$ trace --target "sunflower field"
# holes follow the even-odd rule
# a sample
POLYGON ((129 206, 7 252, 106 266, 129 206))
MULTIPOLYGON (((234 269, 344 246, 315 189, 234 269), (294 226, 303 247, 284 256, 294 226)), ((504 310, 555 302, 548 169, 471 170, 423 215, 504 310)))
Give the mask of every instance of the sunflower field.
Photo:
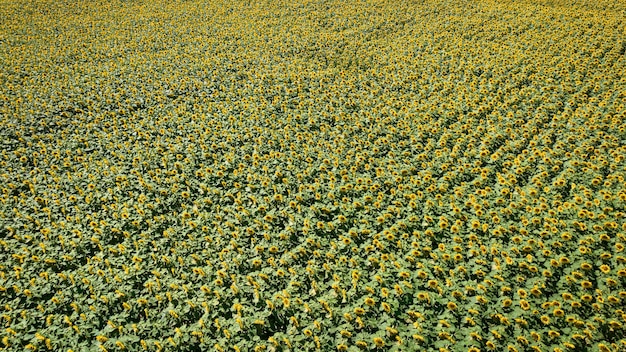
POLYGON ((465 351, 626 351, 626 3, 619 0, 169 0, 0 0, 0 351, 465 351))

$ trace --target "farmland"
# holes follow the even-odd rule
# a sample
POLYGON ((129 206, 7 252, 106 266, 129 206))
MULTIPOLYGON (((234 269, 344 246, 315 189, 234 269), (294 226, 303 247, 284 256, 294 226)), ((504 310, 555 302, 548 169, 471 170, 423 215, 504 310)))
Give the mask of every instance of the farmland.
POLYGON ((204 0, 106 1, 0 0, 0 351, 538 351, 625 351, 626 339, 626 3, 606 0, 398 1, 373 0, 213 1, 204 0))

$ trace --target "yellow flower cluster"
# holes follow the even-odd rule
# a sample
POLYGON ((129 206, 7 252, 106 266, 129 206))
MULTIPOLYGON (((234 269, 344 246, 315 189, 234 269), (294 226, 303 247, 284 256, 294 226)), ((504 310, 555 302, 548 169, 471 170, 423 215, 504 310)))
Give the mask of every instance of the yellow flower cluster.
POLYGON ((253 1, 241 0, 107 1, 0 0, 0 325, 0 350, 287 351, 431 350, 436 351, 616 351, 626 349, 626 25, 626 4, 616 0, 440 1, 335 0, 253 1))

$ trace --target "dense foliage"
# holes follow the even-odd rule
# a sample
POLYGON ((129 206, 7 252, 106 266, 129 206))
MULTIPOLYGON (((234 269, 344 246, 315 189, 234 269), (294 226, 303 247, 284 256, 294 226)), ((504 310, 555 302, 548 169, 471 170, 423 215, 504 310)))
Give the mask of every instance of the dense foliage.
POLYGON ((340 0, 230 1, 116 1, 0 0, 0 349, 52 351, 335 351, 387 350, 408 351, 606 351, 626 349, 626 221, 626 4, 620 0, 437 1, 340 0))

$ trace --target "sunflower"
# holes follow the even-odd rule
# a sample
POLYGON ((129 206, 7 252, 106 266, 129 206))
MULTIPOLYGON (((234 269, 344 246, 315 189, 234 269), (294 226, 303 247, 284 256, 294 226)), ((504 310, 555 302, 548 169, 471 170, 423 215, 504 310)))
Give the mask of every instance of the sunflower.
POLYGON ((525 300, 520 300, 519 304, 522 309, 526 310, 530 309, 530 304, 525 300))
POLYGON ((375 337, 374 339, 373 337, 373 342, 376 346, 376 347, 380 348, 384 346, 385 345, 385 341, 381 338, 379 337, 375 337))
POLYGON ((456 310, 457 308, 457 304, 453 302, 448 302, 447 304, 447 308, 450 310, 456 310))
POLYGON ((355 345, 359 348, 363 349, 367 348, 367 342, 360 340, 356 342, 355 341, 355 345))
POLYGON ((428 300, 429 298, 429 297, 428 293, 424 292, 420 292, 417 294, 417 298, 420 300, 428 300))
POLYGON ((607 297, 607 301, 611 304, 619 304, 621 300, 617 297, 611 295, 607 297))

